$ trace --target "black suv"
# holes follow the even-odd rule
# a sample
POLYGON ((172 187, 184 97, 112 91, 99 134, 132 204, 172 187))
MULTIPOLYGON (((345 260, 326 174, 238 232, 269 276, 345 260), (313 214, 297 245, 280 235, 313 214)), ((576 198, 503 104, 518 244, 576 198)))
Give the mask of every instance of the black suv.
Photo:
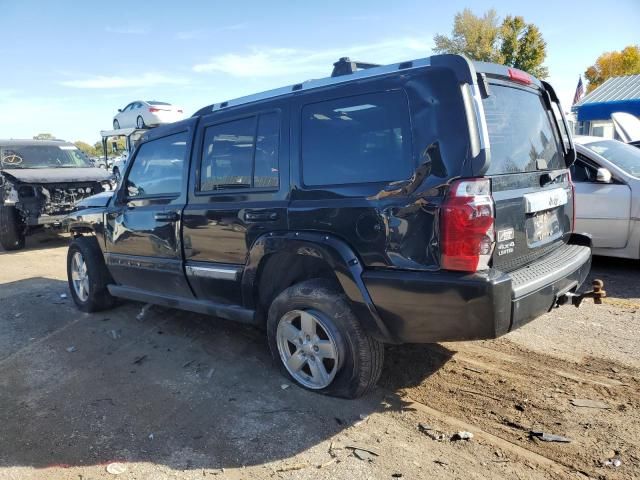
POLYGON ((88 158, 73 144, 57 140, 0 140, 0 244, 6 250, 17 250, 24 247, 26 235, 43 228, 59 228, 67 214, 72 211, 78 201, 114 187, 110 176, 105 170, 93 167, 88 158))
POLYGON ((497 65, 471 62, 462 56, 442 55, 393 65, 362 68, 345 58, 336 64, 333 76, 202 108, 191 118, 147 132, 134 152, 116 192, 84 200, 68 222, 75 237, 68 252, 68 278, 73 299, 83 312, 110 308, 118 297, 193 311, 264 327, 272 353, 285 374, 306 388, 343 397, 359 397, 376 383, 383 363, 383 343, 428 342, 496 338, 563 303, 585 280, 591 266, 590 238, 573 233, 574 195, 567 167, 575 160, 575 151, 553 88, 521 71, 497 65))

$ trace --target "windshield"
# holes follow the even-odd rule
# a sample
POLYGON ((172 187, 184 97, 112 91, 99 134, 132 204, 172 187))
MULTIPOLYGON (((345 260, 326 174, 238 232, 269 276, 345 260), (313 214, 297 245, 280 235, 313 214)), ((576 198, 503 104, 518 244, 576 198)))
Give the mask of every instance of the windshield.
POLYGON ((545 108, 540 95, 518 88, 491 84, 491 95, 483 99, 483 103, 490 141, 491 162, 487 174, 491 175, 526 172, 540 170, 564 169, 566 166, 555 127, 552 125, 550 113, 545 108))
POLYGON ((640 177, 640 149, 621 142, 616 140, 604 140, 583 145, 606 159, 622 170, 631 175, 636 177, 640 177))
POLYGON ((0 146, 0 167, 9 169, 18 168, 85 168, 92 167, 91 163, 81 153, 74 145, 62 144, 60 145, 46 145, 0 146))

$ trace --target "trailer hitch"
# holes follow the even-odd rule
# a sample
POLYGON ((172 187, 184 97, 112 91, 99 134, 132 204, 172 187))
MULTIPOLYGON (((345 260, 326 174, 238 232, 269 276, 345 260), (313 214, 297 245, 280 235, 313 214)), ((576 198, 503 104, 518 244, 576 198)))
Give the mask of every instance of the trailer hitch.
POLYGON ((580 307, 582 301, 586 298, 592 298, 595 304, 603 304, 602 299, 606 297, 606 292, 604 289, 604 282, 599 279, 595 279, 592 283, 592 290, 590 291, 579 294, 571 292, 568 292, 561 297, 558 302, 558 305, 562 305, 569 302, 576 307, 580 307))

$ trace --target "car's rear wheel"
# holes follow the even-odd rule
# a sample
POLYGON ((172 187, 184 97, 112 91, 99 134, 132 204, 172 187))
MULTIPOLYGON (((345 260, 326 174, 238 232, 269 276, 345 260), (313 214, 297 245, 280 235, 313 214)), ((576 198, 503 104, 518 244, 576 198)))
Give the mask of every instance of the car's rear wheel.
POLYGON ((144 120, 142 116, 138 116, 136 122, 137 128, 141 129, 146 127, 144 120))
POLYGON ((120 171, 118 167, 114 167, 112 172, 114 176, 119 183, 120 180, 120 171))
POLYGON ((383 361, 383 344, 369 336, 362 328, 347 299, 331 281, 316 279, 296 284, 282 292, 273 302, 268 313, 267 330, 269 343, 272 355, 284 374, 303 387, 320 393, 347 398, 355 398, 364 394, 374 387, 380 375, 383 361))
POLYGON ((0 207, 0 244, 6 251, 15 250, 19 250, 25 247, 25 231, 17 209, 13 206, 8 206, 4 205, 0 207))
POLYGON ((77 237, 71 243, 68 251, 67 264, 68 281, 72 297, 78 308, 85 312, 93 312, 108 309, 115 305, 115 299, 108 291, 107 286, 113 282, 105 264, 104 260, 96 239, 92 237, 77 237))
POLYGON ((119 121, 118 120, 114 120, 113 122, 113 126, 114 130, 116 130, 120 129, 119 121))

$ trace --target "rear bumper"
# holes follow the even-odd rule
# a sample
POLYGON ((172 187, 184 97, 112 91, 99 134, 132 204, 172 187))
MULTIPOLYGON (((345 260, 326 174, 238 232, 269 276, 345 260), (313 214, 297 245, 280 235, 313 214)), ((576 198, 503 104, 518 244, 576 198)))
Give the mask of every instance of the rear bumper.
POLYGON ((451 272, 364 271, 363 280, 381 319, 390 333, 389 341, 396 343, 423 343, 496 338, 521 326, 552 309, 556 304, 558 297, 570 291, 575 291, 586 279, 591 267, 591 254, 590 239, 580 235, 573 235, 570 243, 517 271, 506 273, 494 270, 471 275, 451 272))

